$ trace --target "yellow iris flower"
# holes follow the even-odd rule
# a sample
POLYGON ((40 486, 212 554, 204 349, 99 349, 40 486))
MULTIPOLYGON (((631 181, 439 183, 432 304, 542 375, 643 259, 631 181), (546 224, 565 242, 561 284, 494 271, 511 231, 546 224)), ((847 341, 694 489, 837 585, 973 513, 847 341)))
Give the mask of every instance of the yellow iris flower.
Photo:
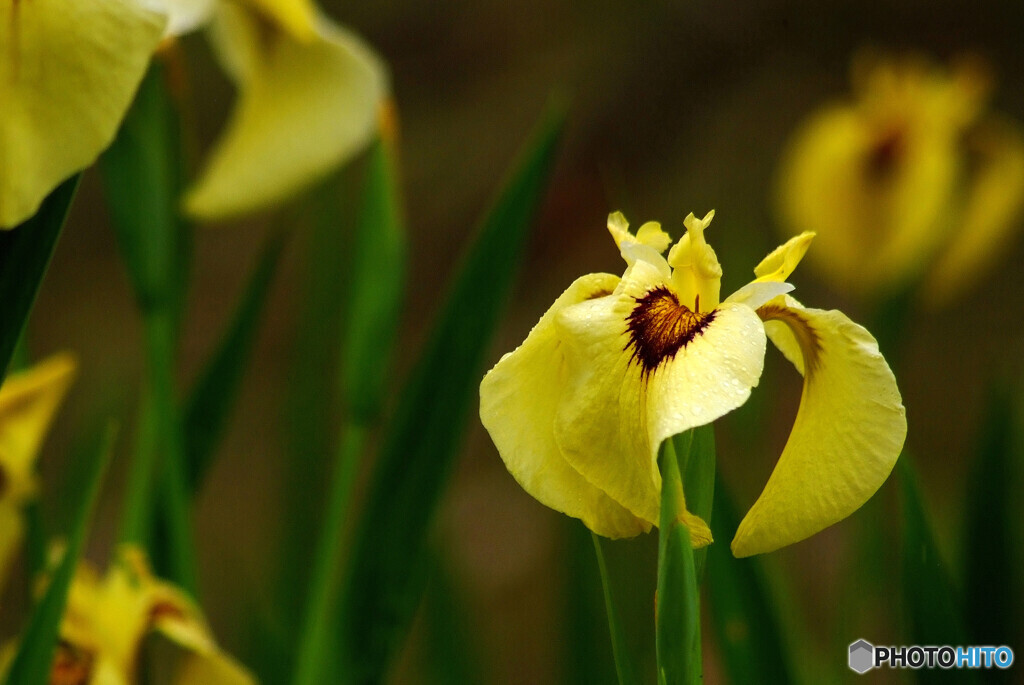
POLYGON ((24 532, 22 507, 36 495, 35 459, 51 422, 74 376, 76 362, 67 354, 58 354, 42 362, 28 370, 11 374, 0 388, 0 587, 3 586, 7 571, 21 543, 24 532))
MULTIPOLYGON (((607 224, 627 265, 624 275, 590 274, 577 279, 555 302, 516 350, 503 356, 480 384, 480 416, 508 469, 527 492, 546 505, 581 520, 595 533, 612 538, 633 536, 658 523, 661 481, 657 460, 660 444, 669 437, 711 422, 743 404, 759 381, 769 338, 805 377, 801 404, 790 437, 763 492, 742 521, 731 547, 736 556, 764 553, 804 539, 854 512, 881 486, 895 464, 906 434, 905 412, 894 377, 871 335, 840 312, 806 308, 787 294, 793 287, 785 281, 802 258, 814 234, 801 234, 774 251, 755 269, 756 279, 724 300, 720 300, 721 266, 704 236, 714 212, 700 220, 691 215, 685 220, 687 233, 663 256, 672 241, 656 222, 645 223, 633 236, 622 214, 612 214, 607 224)), ((684 517, 695 547, 712 541, 707 524, 691 513, 684 517)))
POLYGON ((0 3, 0 199, 0 228, 9 229, 33 216, 47 194, 63 180, 91 164, 111 142, 163 33, 166 19, 131 0, 8 0, 0 3))
POLYGON ((187 212, 198 218, 217 219, 261 209, 284 200, 312 184, 349 159, 371 140, 376 130, 378 114, 387 95, 387 75, 382 62, 358 37, 330 21, 308 0, 144 0, 169 13, 172 32, 181 33, 206 24, 215 52, 241 93, 227 124, 214 146, 194 186, 187 191, 184 203, 187 212))
MULTIPOLYGON (((67 604, 60 628, 60 641, 56 651, 50 682, 55 684, 94 685, 128 685, 138 681, 137 660, 143 640, 152 632, 158 632, 185 650, 185 655, 172 682, 178 685, 251 685, 256 682, 250 673, 218 648, 200 611, 181 590, 154 577, 142 552, 130 545, 121 549, 117 559, 102 578, 90 564, 80 562, 70 588, 67 604)), ((5 655, 8 661, 13 655, 13 645, 9 645, 5 655)))
POLYGON ((828 105, 811 116, 793 137, 780 167, 778 202, 781 225, 790 232, 816 231, 818 235, 813 258, 826 276, 845 290, 869 296, 895 290, 922 279, 922 294, 936 304, 965 289, 1003 250, 1024 209, 1024 134, 1016 123, 985 110, 990 81, 981 65, 966 60, 947 71, 919 59, 890 60, 864 56, 853 63, 854 97, 828 105))

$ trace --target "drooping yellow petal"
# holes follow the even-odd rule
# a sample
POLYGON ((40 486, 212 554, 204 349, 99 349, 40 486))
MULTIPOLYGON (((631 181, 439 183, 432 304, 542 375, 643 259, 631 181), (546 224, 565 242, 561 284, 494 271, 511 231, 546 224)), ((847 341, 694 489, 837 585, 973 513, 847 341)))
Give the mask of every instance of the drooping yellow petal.
POLYGON ((0 389, 0 475, 3 481, 2 498, 21 504, 34 492, 34 461, 50 424, 73 379, 76 363, 70 354, 57 354, 24 371, 10 375, 0 389))
POLYGON ((567 347, 568 381, 556 417, 555 438, 568 462, 587 479, 640 518, 653 525, 658 521, 661 481, 657 466, 657 452, 663 439, 710 422, 743 404, 761 375, 765 346, 764 329, 752 308, 727 302, 714 312, 698 318, 669 288, 658 268, 639 259, 629 269, 611 297, 590 300, 563 309, 555 319, 560 338, 567 347))
POLYGON ((758 310, 763 319, 788 324, 803 355, 804 384, 800 407, 786 446, 762 494, 742 521, 731 546, 734 554, 739 557, 768 552, 804 539, 851 514, 871 497, 889 475, 902 448, 906 433, 905 411, 894 377, 871 335, 840 312, 798 308, 780 298, 758 310))
POLYGON ((484 378, 480 387, 480 416, 509 471, 526 491, 543 504, 581 520, 593 531, 606 537, 617 538, 633 536, 650 528, 650 524, 637 518, 589 482, 566 462, 554 438, 554 418, 563 399, 568 369, 565 354, 566 350, 555 329, 554 319, 565 307, 589 300, 610 296, 620 279, 608 274, 590 274, 575 281, 555 302, 531 331, 522 345, 502 358, 484 378))
POLYGON ((1013 232, 1020 229, 1024 212, 1024 134, 1017 123, 993 116, 971 133, 973 171, 960 217, 937 261, 930 269, 922 289, 926 299, 934 305, 949 301, 954 295, 970 288, 1007 247, 1013 232))
POLYGON ((349 159, 370 141, 376 129, 377 116, 387 91, 385 70, 377 56, 353 34, 320 18, 314 39, 305 41, 269 26, 237 6, 225 5, 220 7, 214 27, 215 46, 240 89, 239 99, 224 132, 211 153, 203 172, 184 200, 187 211, 198 218, 215 219, 260 209, 278 203, 313 184, 349 159))
POLYGON ((142 7, 133 0, 10 0, 0 3, 0 199, 0 228, 12 228, 33 215, 46 195, 64 179, 91 164, 110 143, 132 99, 152 54, 164 32, 165 18, 142 7))

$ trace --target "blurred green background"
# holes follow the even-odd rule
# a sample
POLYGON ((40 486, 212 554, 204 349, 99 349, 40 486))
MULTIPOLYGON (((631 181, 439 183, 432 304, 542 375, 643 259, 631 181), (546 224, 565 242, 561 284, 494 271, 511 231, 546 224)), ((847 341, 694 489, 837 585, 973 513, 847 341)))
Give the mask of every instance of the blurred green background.
MULTIPOLYGON (((997 77, 991 106, 1024 122, 1024 10, 1018 0, 863 2, 753 0, 749 2, 461 1, 442 3, 406 0, 381 3, 324 2, 324 11, 361 34, 389 63, 401 124, 401 159, 409 234, 410 270, 394 387, 404 378, 461 252, 517 149, 554 90, 569 96, 571 112, 558 169, 491 361, 514 347, 565 286, 583 272, 623 270, 621 260, 604 228, 607 213, 621 209, 634 225, 656 219, 678 238, 686 213, 718 212, 709 237, 725 269, 723 293, 747 282, 754 264, 783 239, 771 212, 774 167, 788 135, 815 105, 848 93, 848 59, 861 47, 919 51, 941 61, 967 50, 989 59, 997 77)), ((581 526, 533 501, 511 478, 476 419, 433 532, 439 571, 394 675, 395 682, 453 682, 429 655, 470 652, 467 679, 491 683, 615 682, 591 545, 581 526)), ((266 611, 266 589, 283 540, 301 534, 282 514, 297 420, 287 389, 304 373, 331 374, 296 344, 308 285, 309 221, 294 211, 275 221, 295 225, 241 400, 195 516, 206 610, 221 642, 245 661, 251 616, 266 611)), ((1015 273, 1024 256, 1024 236, 976 288, 943 310, 912 309, 896 372, 909 416, 908 446, 913 450, 940 547, 950 562, 961 559, 965 487, 991 381, 1022 377, 1024 303, 1015 273)), ((103 203, 97 173, 88 172, 31 321, 30 343, 35 356, 66 348, 79 354, 81 372, 40 463, 49 498, 76 486, 69 464, 80 436, 97 423, 104 408, 131 417, 142 371, 140 323, 103 203)), ((895 484, 891 479, 867 509, 823 533, 763 559, 785 622, 810 640, 799 647, 801 671, 814 682, 855 677, 845 667, 845 645, 861 637, 877 644, 900 644, 900 615, 895 484)), ((265 217, 197 230, 193 285, 181 353, 181 388, 187 388, 226 323, 272 222, 265 217)), ((718 425, 718 463, 743 511, 759 493, 785 441, 799 398, 799 376, 774 352, 752 402, 718 425), (762 422, 757 434, 739 428, 762 422)), ((654 535, 606 546, 632 645, 653 661, 654 535)), ((233 95, 199 36, 186 39, 198 146, 206 147, 233 95)), ((803 302, 864 319, 867 313, 805 265, 792 279, 803 302)), ((106 559, 119 501, 106 497, 92 545, 93 558, 106 559)), ((709 628, 705 629, 706 682, 722 678, 709 628)), ((310 459, 308 512, 319 513, 317 459, 310 459)), ((116 462, 107 493, 119 491, 124 464, 116 462)), ((128 452, 132 427, 126 425, 119 454, 128 452)), ((338 268, 343 268, 344 238, 339 240, 338 268)), ((326 397, 319 411, 337 412, 326 397)), ((1020 635, 1002 641, 1020 646, 1020 635)))

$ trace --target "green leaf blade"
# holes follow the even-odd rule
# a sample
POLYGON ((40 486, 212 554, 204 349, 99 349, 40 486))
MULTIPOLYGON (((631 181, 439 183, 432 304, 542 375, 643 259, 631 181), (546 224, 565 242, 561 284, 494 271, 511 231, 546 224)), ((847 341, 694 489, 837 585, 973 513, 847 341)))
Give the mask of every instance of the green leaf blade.
POLYGON ((667 685, 694 685, 702 680, 699 595, 694 556, 689 530, 681 519, 685 505, 680 463, 688 464, 694 440, 692 430, 686 444, 687 452, 677 456, 673 440, 665 440, 658 460, 662 478, 661 508, 659 526, 658 578, 656 604, 656 642, 659 679, 667 685))
POLYGON ((423 541, 454 460, 481 372, 484 355, 501 313, 534 216, 552 168, 563 119, 560 113, 549 116, 491 211, 461 269, 425 349, 406 386, 381 452, 371 484, 366 508, 358 528, 342 605, 342 649, 345 676, 350 682, 363 683, 380 680, 393 651, 403 639, 423 587, 423 541))
MULTIPOLYGON (((902 580, 907 634, 906 644, 927 645, 969 645, 964 625, 959 596, 946 565, 943 561, 928 519, 916 472, 908 456, 905 452, 897 462, 900 485, 900 496, 902 508, 903 558, 902 580)), ((970 670, 955 670, 930 669, 926 675, 928 682, 977 682, 977 674, 970 670)))
POLYGON ((60 235, 77 188, 80 175, 76 174, 58 186, 44 200, 37 214, 12 230, 0 231, 0 302, 4 303, 0 311, 0 383, 5 378, 47 268, 60 235))
POLYGON ((602 587, 610 634, 617 678, 619 685, 639 685, 640 681, 637 678, 637 670, 628 649, 624 631, 615 604, 611 582, 599 536, 591 532, 602 587))
POLYGON ((352 270, 342 342, 341 393, 344 404, 352 420, 358 423, 369 423, 376 420, 381 409, 390 367, 388 363, 397 331, 405 285, 406 247, 404 221, 401 215, 397 171, 388 142, 378 139, 369 153, 362 205, 353 248, 352 270))
POLYGON ((711 525, 715 541, 708 549, 708 577, 710 613, 723 663, 731 683, 738 685, 753 682, 784 685, 795 682, 788 649, 781 639, 782 623, 776 613, 775 605, 757 557, 738 559, 732 556, 729 544, 739 524, 736 508, 723 483, 719 478, 714 487, 714 515, 711 525))
POLYGON ((63 557, 53 574, 42 599, 35 609, 23 634, 5 681, 5 685, 46 685, 49 681, 62 617, 64 612, 68 594, 85 541, 115 440, 116 430, 111 427, 107 431, 101 447, 95 454, 79 501, 76 507, 71 531, 63 557))
POLYGON ((194 497, 200 488, 235 405, 254 346, 268 298, 287 240, 287 233, 279 232, 269 237, 237 306, 232 320, 192 389, 183 412, 182 420, 186 459, 186 479, 190 495, 194 497))

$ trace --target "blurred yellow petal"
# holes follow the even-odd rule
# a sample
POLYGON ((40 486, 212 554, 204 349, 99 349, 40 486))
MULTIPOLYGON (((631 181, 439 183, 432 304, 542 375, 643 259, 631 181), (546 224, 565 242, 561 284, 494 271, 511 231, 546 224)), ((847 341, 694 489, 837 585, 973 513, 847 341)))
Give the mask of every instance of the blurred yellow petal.
POLYGON ((45 196, 62 180, 93 163, 101 151, 110 144, 142 78, 151 55, 163 35, 165 18, 143 8, 134 0, 31 0, 0 3, 0 143, 0 228, 12 228, 34 214, 45 196))
POLYGON ((73 357, 68 354, 57 354, 24 371, 11 374, 0 388, 0 470, 3 482, 2 497, 20 504, 34 492, 34 465, 37 454, 51 422, 73 379, 76 365, 73 357))
POLYGON ((1024 204, 1024 134, 1016 122, 992 116, 977 128, 971 136, 972 165, 975 170, 969 185, 961 216, 937 262, 931 267, 923 288, 924 295, 931 304, 947 302, 957 293, 968 290, 983 272, 988 270, 1008 246, 1009 240, 1021 227, 1024 204))
POLYGON ((190 659, 181 673, 200 668, 196 673, 220 680, 179 680, 179 682, 207 682, 212 685, 254 682, 248 674, 219 650, 198 608, 181 590, 153 576, 142 551, 132 546, 124 546, 106 574, 102 577, 89 565, 83 562, 77 569, 60 629, 60 633, 69 668, 76 666, 87 669, 91 683, 108 683, 112 685, 127 685, 135 680, 136 662, 142 642, 151 631, 158 631, 209 665, 192 667, 190 659))
POLYGON ((867 295, 900 287, 918 277, 955 228, 960 192, 969 169, 960 142, 977 117, 987 93, 987 81, 978 68, 964 65, 951 74, 920 60, 901 60, 876 60, 862 64, 857 76, 858 90, 853 101, 830 105, 816 112, 794 135, 780 165, 778 188, 779 216, 785 230, 792 233, 811 231, 818 233, 812 258, 823 274, 845 290, 867 295))
POLYGON ((768 552, 804 539, 851 514, 868 500, 888 477, 902 448, 906 433, 905 409, 891 371, 871 335, 840 312, 792 307, 780 298, 758 310, 764 320, 784 323, 791 329, 803 355, 804 383, 799 411, 786 445, 762 494, 741 522, 731 547, 738 557, 768 552))
POLYGON ((186 195, 186 211, 199 218, 212 219, 253 211, 281 202, 316 182, 360 151, 375 134, 377 117, 387 90, 385 69, 377 57, 353 34, 320 18, 315 36, 306 42, 271 26, 237 6, 221 6, 213 30, 218 51, 240 89, 239 100, 199 179, 186 195))
POLYGON ((576 280, 552 305, 517 349, 503 357, 483 379, 480 389, 480 416, 509 471, 526 491, 540 502, 558 511, 582 520, 592 531, 610 538, 630 537, 650 529, 650 524, 637 518, 589 482, 566 461, 555 440, 553 419, 563 398, 563 390, 568 372, 564 346, 555 329, 555 317, 566 307, 590 300, 610 296, 620 279, 608 274, 591 274, 576 280), (512 421, 506 420, 509 415, 517 417, 512 421))
POLYGON ((657 452, 664 439, 712 421, 744 403, 760 377, 766 341, 761 323, 751 308, 728 302, 712 312, 695 315, 667 286, 659 269, 639 260, 628 271, 612 296, 588 301, 563 309, 555 319, 560 338, 568 349, 569 374, 555 422, 555 437, 569 463, 584 477, 643 520, 655 525, 658 519, 661 481, 657 465, 657 452))

